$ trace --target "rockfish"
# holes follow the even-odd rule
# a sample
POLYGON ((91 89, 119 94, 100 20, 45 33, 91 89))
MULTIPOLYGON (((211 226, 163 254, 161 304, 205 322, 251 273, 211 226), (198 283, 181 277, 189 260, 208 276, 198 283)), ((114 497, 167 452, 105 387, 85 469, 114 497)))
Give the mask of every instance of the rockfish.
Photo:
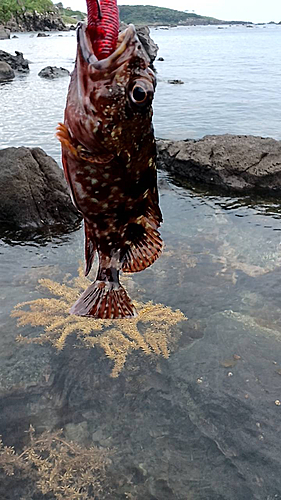
POLYGON ((57 135, 62 145, 62 158, 65 175, 71 191, 73 202, 84 218, 85 240, 85 276, 89 274, 96 251, 99 258, 99 267, 96 281, 92 283, 72 307, 69 313, 97 318, 128 318, 136 315, 134 307, 126 291, 119 283, 119 272, 137 272, 145 269, 157 259, 162 249, 162 241, 158 231, 162 218, 158 202, 155 141, 152 124, 152 103, 156 82, 153 71, 149 67, 149 61, 132 24, 118 36, 119 21, 116 0, 95 1, 88 6, 88 26, 80 24, 77 31, 77 56, 69 87, 63 125, 59 123, 57 135))

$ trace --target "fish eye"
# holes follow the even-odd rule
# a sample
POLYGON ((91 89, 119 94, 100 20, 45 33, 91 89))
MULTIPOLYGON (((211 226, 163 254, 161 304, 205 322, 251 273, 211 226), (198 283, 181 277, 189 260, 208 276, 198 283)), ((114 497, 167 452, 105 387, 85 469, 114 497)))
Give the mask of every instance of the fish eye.
POLYGON ((146 89, 147 85, 139 81, 136 81, 129 91, 129 96, 131 101, 133 105, 137 105, 139 107, 143 107, 151 103, 153 95, 153 89, 147 88, 146 89))
POLYGON ((147 96, 147 93, 144 88, 136 84, 132 90, 132 94, 133 100, 137 103, 143 103, 145 100, 147 96))

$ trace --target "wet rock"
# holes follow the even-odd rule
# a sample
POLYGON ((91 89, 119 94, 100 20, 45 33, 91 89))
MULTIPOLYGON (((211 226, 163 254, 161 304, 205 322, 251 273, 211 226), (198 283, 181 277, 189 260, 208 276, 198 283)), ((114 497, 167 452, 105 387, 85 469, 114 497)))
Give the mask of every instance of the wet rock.
POLYGON ((156 58, 159 47, 158 46, 153 40, 150 36, 150 29, 146 26, 142 26, 140 27, 136 27, 137 34, 150 60, 150 63, 153 64, 153 63, 156 58))
POLYGON ((37 228, 59 224, 73 224, 78 222, 79 216, 70 199, 62 171, 54 160, 49 156, 40 148, 29 148, 23 147, 15 148, 11 147, 0 151, 0 185, 1 193, 0 206, 1 218, 6 224, 15 228, 37 228))
POLYGON ((0 82, 8 81, 13 79, 15 76, 15 74, 13 70, 9 64, 5 62, 1 61, 0 62, 0 82))
MULTIPOLYGON (((142 44, 149 58, 150 62, 151 66, 152 65, 156 58, 159 47, 158 46, 150 36, 150 30, 148 26, 136 26, 136 31, 140 41, 142 44)), ((128 25, 122 22, 121 21, 119 28, 120 31, 124 31, 128 26, 128 25)))
POLYGON ((168 80, 168 83, 173 84, 184 84, 184 83, 183 81, 178 79, 173 79, 175 80, 168 80))
POLYGON ((0 26, 0 40, 9 39, 10 39, 10 30, 9 30, 5 28, 1 25, 0 26))
POLYGON ((160 61, 164 61, 164 58, 162 57, 160 57, 156 60, 160 61))
POLYGON ((29 72, 29 68, 28 61, 24 58, 22 53, 17 51, 15 51, 15 56, 9 53, 2 50, 0 50, 0 61, 7 62, 5 63, 9 64, 12 69, 17 71, 23 73, 29 72))
POLYGON ((49 37, 50 35, 43 32, 44 33, 40 32, 37 34, 37 37, 49 37))
POLYGON ((61 68, 56 67, 48 66, 44 68, 38 73, 38 77, 39 76, 43 78, 53 79, 63 77, 68 76, 71 74, 70 73, 67 69, 60 67, 61 68))
POLYGON ((239 136, 226 134, 219 136, 206 136, 199 140, 189 140, 179 141, 161 140, 157 141, 158 153, 158 167, 189 182, 193 182, 200 185, 205 184, 222 189, 248 193, 250 191, 265 192, 281 196, 281 142, 274 139, 250 136, 239 136))

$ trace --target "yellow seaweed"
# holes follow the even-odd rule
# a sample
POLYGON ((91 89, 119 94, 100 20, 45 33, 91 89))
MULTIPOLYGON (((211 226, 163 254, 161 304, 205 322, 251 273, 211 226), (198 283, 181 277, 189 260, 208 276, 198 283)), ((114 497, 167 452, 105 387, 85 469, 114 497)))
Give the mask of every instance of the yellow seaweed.
POLYGON ((26 479, 32 483, 36 493, 40 492, 44 495, 51 495, 58 500, 87 500, 107 490, 109 482, 106 476, 106 469, 110 462, 110 451, 93 446, 88 448, 83 447, 72 441, 67 441, 63 435, 61 430, 53 432, 46 431, 36 437, 34 428, 30 426, 28 444, 20 454, 11 446, 5 446, 0 437, 0 467, 7 476, 12 476, 16 480, 22 480, 26 479))
MULTIPOLYGON (((17 318, 18 326, 30 325, 34 327, 43 327, 44 331, 36 337, 17 335, 17 341, 21 342, 42 344, 51 343, 59 352, 63 349, 68 337, 73 333, 86 347, 93 348, 97 346, 102 348, 105 354, 114 364, 111 374, 112 377, 118 377, 130 352, 138 350, 148 356, 161 356, 168 359, 171 350, 174 346, 180 334, 178 329, 172 328, 180 322, 187 319, 179 309, 174 311, 169 307, 159 304, 135 302, 135 306, 138 312, 138 316, 132 319, 104 320, 81 317, 69 314, 70 307, 77 298, 89 285, 88 279, 84 277, 82 268, 79 268, 79 276, 73 279, 68 279, 62 284, 49 279, 39 279, 39 285, 57 298, 41 298, 23 303, 17 304, 10 316, 17 318)), ((124 281, 130 284, 131 278, 125 278, 124 281)))

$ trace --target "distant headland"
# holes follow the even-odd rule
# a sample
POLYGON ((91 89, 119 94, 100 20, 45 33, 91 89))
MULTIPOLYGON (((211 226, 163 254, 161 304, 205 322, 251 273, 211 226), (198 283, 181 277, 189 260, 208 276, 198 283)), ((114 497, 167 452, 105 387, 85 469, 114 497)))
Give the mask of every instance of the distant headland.
POLYGON ((152 26, 171 25, 209 25, 232 24, 252 24, 251 22, 243 21, 227 21, 221 20, 211 17, 198 15, 193 12, 185 11, 180 11, 168 8, 158 7, 147 5, 122 5, 119 6, 120 20, 125 23, 141 24, 152 26))
MULTIPOLYGON (((68 30, 70 25, 76 26, 77 22, 86 20, 86 14, 80 11, 74 11, 68 7, 65 8, 61 2, 55 4, 50 0, 23 0, 19 1, 11 0, 2 0, 0 4, 0 27, 5 28, 11 31, 35 31, 68 30)), ((244 24, 249 25, 254 25, 249 21, 227 21, 200 15, 187 11, 180 11, 168 8, 158 7, 146 5, 119 5, 120 21, 127 24, 132 23, 137 25, 160 26, 172 26, 181 25, 185 26, 204 25, 244 24)))

